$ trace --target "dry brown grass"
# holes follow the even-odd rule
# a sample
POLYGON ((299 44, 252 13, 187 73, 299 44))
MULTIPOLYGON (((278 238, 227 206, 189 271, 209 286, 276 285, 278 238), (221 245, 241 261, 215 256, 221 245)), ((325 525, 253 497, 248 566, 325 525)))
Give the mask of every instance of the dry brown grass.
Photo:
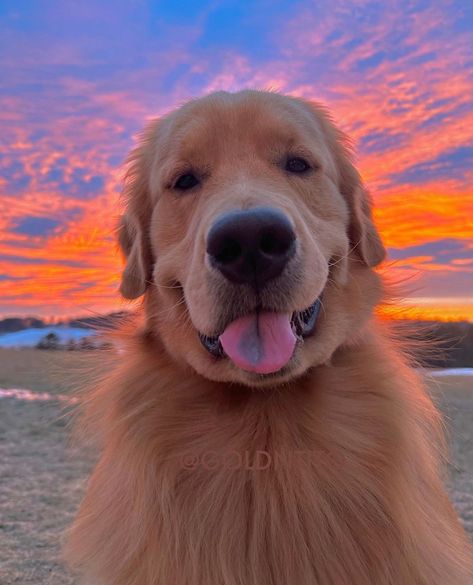
POLYGON ((52 394, 65 393, 70 393, 73 388, 85 382, 91 374, 91 363, 97 355, 97 351, 59 351, 39 350, 27 348, 23 349, 12 349, 0 348, 0 388, 23 388, 41 392, 48 392, 52 394))

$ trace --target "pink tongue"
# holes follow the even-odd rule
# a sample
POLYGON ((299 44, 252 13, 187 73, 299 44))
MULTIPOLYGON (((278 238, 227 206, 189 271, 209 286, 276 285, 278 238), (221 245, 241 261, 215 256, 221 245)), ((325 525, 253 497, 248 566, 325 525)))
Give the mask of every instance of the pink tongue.
POLYGON ((278 313, 265 312, 251 314, 233 321, 225 330, 220 337, 221 343, 227 355, 236 365, 245 370, 264 374, 278 371, 289 361, 292 356, 296 342, 296 338, 291 328, 290 321, 290 316, 278 313))

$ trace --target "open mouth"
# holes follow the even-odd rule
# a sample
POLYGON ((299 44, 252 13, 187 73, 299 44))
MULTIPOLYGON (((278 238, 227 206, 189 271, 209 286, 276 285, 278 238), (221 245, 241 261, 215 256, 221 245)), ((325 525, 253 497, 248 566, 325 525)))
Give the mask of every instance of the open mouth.
POLYGON ((290 315, 281 313, 257 312, 238 319, 230 324, 220 336, 207 336, 199 333, 199 337, 202 344, 210 354, 217 358, 229 358, 238 366, 245 370, 260 373, 273 373, 285 366, 292 356, 296 343, 309 336, 314 332, 321 305, 320 297, 311 305, 302 311, 294 312, 290 315))

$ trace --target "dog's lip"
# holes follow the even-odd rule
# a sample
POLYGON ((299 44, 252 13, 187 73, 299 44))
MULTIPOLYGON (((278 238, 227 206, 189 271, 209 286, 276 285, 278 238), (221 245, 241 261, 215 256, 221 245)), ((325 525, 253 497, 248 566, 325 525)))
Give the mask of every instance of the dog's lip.
MULTIPOLYGON (((309 307, 301 311, 293 311, 291 319, 291 327, 297 339, 301 341, 313 334, 320 310, 321 306, 321 300, 319 296, 309 307)), ((223 358, 227 357, 219 338, 219 335, 209 336, 199 332, 199 338, 203 346, 210 354, 217 358, 223 358)))

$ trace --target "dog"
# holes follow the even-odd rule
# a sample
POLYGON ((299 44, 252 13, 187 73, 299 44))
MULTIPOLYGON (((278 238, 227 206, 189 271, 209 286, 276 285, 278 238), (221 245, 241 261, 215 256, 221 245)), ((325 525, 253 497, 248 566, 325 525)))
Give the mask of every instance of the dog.
POLYGON ((121 333, 122 349, 85 399, 80 427, 99 441, 100 454, 66 544, 66 558, 87 584, 116 585, 463 585, 472 584, 472 549, 443 486, 444 443, 441 420, 420 379, 373 310, 386 293, 376 267, 385 259, 385 250, 373 220, 371 201, 352 159, 350 144, 322 106, 273 92, 247 90, 236 93, 220 92, 189 102, 163 118, 150 122, 128 161, 124 190, 126 207, 118 227, 118 238, 125 260, 120 291, 127 300, 142 297, 138 322, 121 333))

